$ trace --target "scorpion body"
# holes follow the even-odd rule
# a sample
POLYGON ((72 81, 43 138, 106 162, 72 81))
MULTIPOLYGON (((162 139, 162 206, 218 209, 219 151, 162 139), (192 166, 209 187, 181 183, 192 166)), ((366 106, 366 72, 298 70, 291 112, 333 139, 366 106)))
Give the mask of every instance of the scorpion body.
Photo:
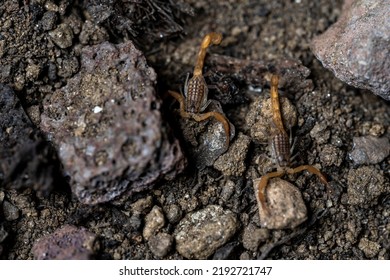
POLYGON ((268 208, 266 202, 266 197, 265 192, 269 179, 276 177, 280 177, 286 174, 294 174, 306 170, 313 174, 317 175, 322 182, 328 187, 328 183, 324 175, 316 168, 310 165, 302 165, 295 168, 291 168, 291 149, 290 140, 288 135, 284 128, 280 106, 278 91, 278 87, 279 77, 276 75, 272 75, 271 80, 271 99, 273 118, 273 122, 276 127, 276 131, 271 136, 271 152, 277 166, 277 170, 262 176, 258 184, 258 197, 264 212, 269 215, 268 208))
POLYGON ((230 129, 229 122, 223 114, 214 111, 210 112, 202 113, 210 103, 208 99, 208 88, 202 73, 206 51, 210 44, 218 45, 222 39, 222 34, 213 32, 206 35, 203 40, 198 54, 193 73, 193 75, 189 80, 187 75, 187 77, 184 88, 184 96, 174 91, 168 91, 168 93, 178 101, 180 105, 180 115, 185 118, 191 118, 199 122, 213 117, 222 124, 226 135, 225 149, 229 148, 230 134, 230 129))

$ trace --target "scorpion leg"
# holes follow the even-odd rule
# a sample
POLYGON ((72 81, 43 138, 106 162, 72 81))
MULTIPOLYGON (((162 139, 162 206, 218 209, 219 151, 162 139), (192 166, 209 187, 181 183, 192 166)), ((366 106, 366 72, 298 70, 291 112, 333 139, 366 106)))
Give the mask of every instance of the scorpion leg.
POLYGON ((193 119, 199 122, 207 119, 213 117, 222 124, 226 135, 226 140, 225 147, 227 148, 229 147, 230 137, 230 128, 229 123, 226 118, 225 116, 218 112, 206 112, 208 113, 204 113, 196 115, 195 114, 191 116, 193 119))
POLYGON ((332 194, 333 191, 328 183, 327 179, 326 178, 321 172, 321 171, 314 167, 310 165, 304 165, 294 168, 290 168, 286 170, 287 173, 292 174, 300 172, 306 170, 310 172, 312 174, 317 175, 322 182, 326 186, 327 190, 328 196, 332 194))
POLYGON ((308 165, 301 165, 301 166, 294 168, 289 168, 285 171, 290 174, 293 174, 306 170, 313 174, 318 176, 321 181, 326 185, 328 185, 328 182, 324 175, 316 168, 314 166, 308 165))
POLYGON ((168 90, 168 94, 170 95, 178 101, 180 105, 180 115, 184 118, 189 118, 190 116, 190 114, 186 112, 185 107, 185 100, 183 96, 184 95, 179 94, 179 93, 174 91, 168 90))
POLYGON ((260 182, 259 182, 257 187, 258 189, 258 198, 260 202, 262 209, 265 213, 267 216, 269 213, 269 211, 266 202, 266 196, 265 191, 268 184, 269 179, 275 178, 276 177, 280 177, 284 175, 285 173, 285 171, 281 170, 283 171, 277 171, 269 173, 261 177, 260 182))

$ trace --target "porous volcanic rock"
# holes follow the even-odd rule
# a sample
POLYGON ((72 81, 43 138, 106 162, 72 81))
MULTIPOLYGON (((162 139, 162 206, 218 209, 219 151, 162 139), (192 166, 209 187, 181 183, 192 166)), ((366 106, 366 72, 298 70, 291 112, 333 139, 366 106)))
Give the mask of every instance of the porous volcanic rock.
POLYGON ((154 86, 156 82, 156 75, 154 70, 148 66, 142 53, 136 49, 131 41, 115 45, 107 42, 97 45, 83 48, 81 52, 81 67, 79 73, 69 80, 67 85, 61 88, 44 100, 40 126, 47 136, 56 146, 66 174, 70 176, 70 184, 73 192, 82 203, 94 204, 117 200, 123 195, 129 196, 134 192, 150 188, 156 180, 164 176, 173 176, 184 168, 185 162, 178 141, 169 137, 169 129, 163 125, 160 110, 160 102, 156 97, 154 86))

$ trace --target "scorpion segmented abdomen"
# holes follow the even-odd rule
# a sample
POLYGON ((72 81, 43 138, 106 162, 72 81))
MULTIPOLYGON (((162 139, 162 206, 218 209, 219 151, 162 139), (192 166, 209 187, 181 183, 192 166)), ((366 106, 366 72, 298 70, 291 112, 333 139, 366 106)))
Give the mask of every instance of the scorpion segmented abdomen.
POLYGON ((186 111, 190 113, 199 113, 203 104, 206 102, 207 98, 207 86, 204 79, 202 75, 196 75, 191 78, 188 82, 187 86, 186 99, 186 111))
POLYGON ((290 145, 289 136, 284 132, 279 132, 274 135, 272 139, 272 147, 273 155, 275 159, 277 164, 281 167, 285 167, 289 166, 290 162, 290 145))

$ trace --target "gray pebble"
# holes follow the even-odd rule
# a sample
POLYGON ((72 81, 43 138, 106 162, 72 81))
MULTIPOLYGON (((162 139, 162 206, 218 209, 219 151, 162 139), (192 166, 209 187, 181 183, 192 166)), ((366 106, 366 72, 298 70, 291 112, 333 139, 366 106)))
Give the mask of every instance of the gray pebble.
POLYGON ((44 31, 52 30, 55 27, 57 20, 58 17, 56 12, 52 11, 48 11, 46 12, 45 12, 40 22, 40 25, 44 31))
POLYGON ((167 206, 166 212, 166 216, 170 223, 174 224, 178 222, 179 222, 180 219, 182 215, 182 211, 180 207, 178 205, 174 204, 171 204, 167 206))
POLYGON ((376 256, 379 252, 381 247, 378 243, 371 241, 370 240, 366 238, 362 238, 359 243, 358 246, 359 249, 362 250, 367 258, 372 258, 376 256))
POLYGON ((145 225, 143 231, 143 235, 144 239, 148 241, 150 237, 157 234, 158 231, 164 226, 165 220, 163 213, 161 208, 157 206, 154 206, 150 212, 146 215, 145 220, 145 225))
POLYGON ((9 221, 13 221, 19 218, 19 209, 15 206, 9 202, 5 200, 4 202, 3 200, 3 213, 5 220, 9 221))
POLYGON ((214 168, 222 172, 226 176, 241 176, 245 172, 246 168, 245 159, 247 155, 250 143, 250 138, 244 134, 240 133, 237 138, 232 144, 227 152, 222 155, 216 160, 214 164, 214 168))
POLYGON ((73 32, 71 28, 66 24, 61 24, 54 30, 49 32, 49 34, 53 41, 58 47, 63 48, 67 48, 71 46, 72 46, 73 40, 73 32))
POLYGON ((301 194, 298 188, 288 182, 278 178, 276 178, 269 181, 266 190, 266 199, 269 212, 268 216, 262 208, 258 196, 258 189, 257 187, 260 179, 255 179, 253 185, 256 197, 258 203, 261 226, 270 229, 284 229, 296 227, 307 219, 307 210, 301 194))
POLYGON ((170 235, 166 233, 158 233, 157 235, 153 236, 151 236, 148 242, 149 248, 155 257, 161 257, 159 258, 166 256, 172 248, 173 242, 173 237, 170 235))
POLYGON ((235 183, 231 180, 227 180, 225 184, 223 185, 222 190, 220 196, 220 197, 223 202, 227 202, 234 193, 236 187, 235 183))
POLYGON ((134 215, 132 215, 129 220, 129 225, 131 229, 131 230, 136 231, 137 231, 141 230, 142 222, 142 220, 140 216, 136 214, 134 215))
POLYGON ((351 160, 356 164, 375 164, 380 162, 384 160, 390 153, 390 143, 388 138, 384 137, 380 138, 372 136, 365 136, 361 137, 353 137, 353 149, 350 155, 351 160))
POLYGON ((212 255, 217 249, 223 245, 234 235, 238 228, 238 221, 234 213, 229 210, 225 210, 221 207, 216 205, 210 205, 205 208, 188 214, 185 218, 181 220, 176 229, 174 235, 176 242, 176 248, 179 253, 186 258, 191 259, 205 259, 212 255))

